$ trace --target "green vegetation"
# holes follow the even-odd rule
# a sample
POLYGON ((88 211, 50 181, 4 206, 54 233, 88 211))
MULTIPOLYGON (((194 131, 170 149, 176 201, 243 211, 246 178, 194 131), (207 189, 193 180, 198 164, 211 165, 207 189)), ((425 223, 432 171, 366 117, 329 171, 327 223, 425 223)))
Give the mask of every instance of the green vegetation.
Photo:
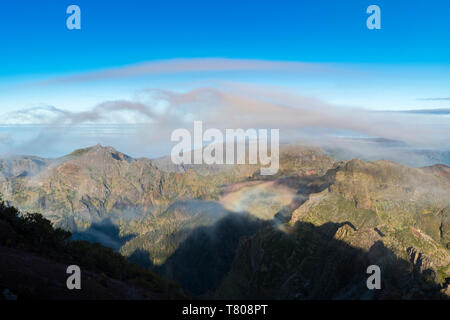
POLYGON ((12 248, 31 253, 68 265, 74 264, 80 266, 81 270, 86 270, 148 289, 155 293, 163 294, 168 298, 182 297, 176 285, 164 281, 160 277, 138 265, 128 261, 121 255, 108 248, 96 243, 91 243, 87 241, 70 241, 71 233, 59 228, 53 228, 52 224, 39 213, 21 214, 16 208, 5 205, 1 200, 0 205, 0 246, 12 248))

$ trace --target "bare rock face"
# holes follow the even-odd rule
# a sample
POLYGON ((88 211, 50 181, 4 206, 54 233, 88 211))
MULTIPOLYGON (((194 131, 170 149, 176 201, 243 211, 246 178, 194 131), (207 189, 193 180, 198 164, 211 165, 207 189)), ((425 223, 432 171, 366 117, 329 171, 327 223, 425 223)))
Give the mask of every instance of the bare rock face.
POLYGON ((426 167, 423 168, 424 171, 432 173, 436 175, 441 176, 445 178, 449 178, 450 180, 450 167, 446 165, 442 164, 438 164, 434 165, 426 167))

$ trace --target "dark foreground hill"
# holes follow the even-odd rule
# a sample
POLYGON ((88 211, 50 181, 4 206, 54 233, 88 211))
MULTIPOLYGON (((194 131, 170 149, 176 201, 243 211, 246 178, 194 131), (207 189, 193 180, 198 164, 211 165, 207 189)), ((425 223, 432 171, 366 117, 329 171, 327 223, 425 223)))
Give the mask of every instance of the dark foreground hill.
POLYGON ((33 214, 21 215, 17 209, 7 206, 2 202, 0 206, 0 279, 0 299, 109 299, 171 299, 183 297, 177 287, 163 280, 156 275, 135 264, 126 261, 124 257, 108 248, 85 241, 73 241, 69 240, 71 233, 60 229, 54 229, 49 222, 39 214, 33 214), (68 276, 66 272, 69 265, 78 265, 81 269, 82 290, 69 290, 65 284, 68 276))

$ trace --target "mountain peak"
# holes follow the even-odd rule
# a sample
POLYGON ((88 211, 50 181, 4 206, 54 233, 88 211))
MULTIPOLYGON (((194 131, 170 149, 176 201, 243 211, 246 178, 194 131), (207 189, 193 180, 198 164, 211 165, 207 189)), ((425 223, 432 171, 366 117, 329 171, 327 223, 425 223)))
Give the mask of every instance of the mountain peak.
POLYGON ((79 149, 74 151, 67 156, 72 157, 91 157, 112 158, 116 160, 122 160, 129 161, 133 159, 129 156, 120 152, 110 146, 102 146, 101 144, 97 144, 97 145, 90 147, 79 149))

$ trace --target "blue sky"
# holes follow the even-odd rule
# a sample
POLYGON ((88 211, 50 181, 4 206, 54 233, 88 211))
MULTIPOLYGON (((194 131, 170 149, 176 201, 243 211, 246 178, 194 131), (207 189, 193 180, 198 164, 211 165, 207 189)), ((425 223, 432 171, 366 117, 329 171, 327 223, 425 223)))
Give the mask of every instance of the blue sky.
POLYGON ((225 84, 255 85, 281 87, 301 96, 320 100, 334 106, 379 110, 396 110, 450 108, 450 2, 443 0, 416 1, 410 0, 346 0, 336 1, 314 0, 276 1, 232 0, 184 1, 104 0, 42 1, 2 0, 0 6, 0 115, 13 113, 10 119, 18 119, 31 109, 54 107, 65 112, 89 111, 106 101, 132 101, 142 103, 148 89, 169 90, 181 92, 207 87, 219 88, 225 84), (67 30, 66 25, 66 7, 76 3, 81 9, 81 30, 67 30), (381 8, 381 30, 369 30, 366 26, 366 8, 374 3, 381 8), (221 64, 234 65, 224 70, 221 64), (212 67, 209 58, 215 58, 212 67))
MULTIPOLYGON (((327 1, 322 0, 268 1, 239 0, 193 1, 90 0, 62 1, 39 1, 5 0, 0 2, 0 88, 7 88, 0 93, 10 92, 10 100, 14 100, 20 90, 10 90, 10 85, 57 76, 123 66, 142 62, 180 58, 196 58, 213 57, 340 64, 346 68, 372 72, 368 79, 375 78, 373 86, 365 91, 382 90, 384 86, 404 81, 410 82, 413 92, 419 87, 424 89, 423 94, 444 94, 448 87, 450 62, 450 28, 448 24, 450 5, 446 0, 415 1, 397 0, 393 1, 365 0, 327 1), (79 4, 82 15, 82 30, 68 30, 65 25, 66 9, 69 4, 79 4), (367 30, 365 22, 367 18, 366 9, 372 3, 381 7, 382 30, 367 30), (373 71, 386 70, 386 74, 373 76, 373 71), (381 77, 383 85, 377 84, 381 77), (424 77, 431 82, 425 84, 424 77)), ((343 76, 340 80, 356 89, 366 80, 343 76)), ((97 86, 100 99, 108 94, 108 88, 102 88, 102 83, 89 84, 90 91, 97 86)), ((23 100, 23 108, 35 103, 46 103, 41 89, 35 101, 23 100)), ((318 87, 326 96, 327 84, 338 80, 324 77, 323 88, 318 87)), ((129 80, 122 92, 129 95, 132 84, 129 80)), ((289 77, 283 82, 287 85, 295 82, 289 77)), ((328 94, 340 102, 344 99, 328 94)), ((239 74, 239 80, 248 78, 239 74)), ((95 103, 94 98, 85 103, 95 103)), ((13 107, 21 105, 18 100, 13 107)), ((78 88, 67 88, 75 92, 78 88)), ((423 102, 419 107, 427 107, 423 102)))

